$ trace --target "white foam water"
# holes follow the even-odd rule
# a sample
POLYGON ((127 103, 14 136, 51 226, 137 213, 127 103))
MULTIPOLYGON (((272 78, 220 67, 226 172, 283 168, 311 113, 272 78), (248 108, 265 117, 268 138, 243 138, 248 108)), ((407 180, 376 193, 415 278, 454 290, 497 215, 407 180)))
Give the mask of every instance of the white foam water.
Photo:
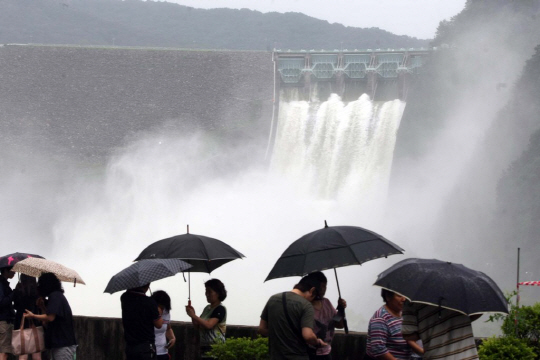
MULTIPOLYGON (((281 102, 274 148, 271 163, 271 170, 292 179, 318 196, 325 198, 333 198, 343 194, 356 194, 359 201, 382 200, 381 196, 386 197, 397 133, 406 102, 396 100, 383 102, 371 100, 365 93, 357 100, 346 103, 336 94, 332 94, 326 101, 306 101, 290 100, 281 102)), ((290 94, 281 98, 291 98, 290 94)))

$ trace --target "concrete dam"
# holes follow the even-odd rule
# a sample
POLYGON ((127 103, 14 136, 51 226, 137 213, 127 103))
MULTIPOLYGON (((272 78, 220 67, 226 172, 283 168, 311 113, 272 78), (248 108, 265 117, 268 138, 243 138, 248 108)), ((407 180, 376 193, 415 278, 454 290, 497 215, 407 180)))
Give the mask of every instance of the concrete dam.
POLYGON ((381 50, 272 52, 194 51, 165 49, 11 45, 0 46, 0 139, 7 148, 23 144, 98 162, 115 148, 120 147, 139 133, 159 128, 180 132, 203 131, 225 141, 243 142, 250 141, 260 142, 260 153, 252 156, 269 161, 271 170, 308 186, 314 194, 327 198, 351 189, 360 197, 381 198, 388 185, 397 133, 404 109, 408 86, 420 72, 428 54, 426 49, 381 50))
POLYGON ((163 126, 175 131, 200 130, 225 138, 248 139, 267 136, 272 106, 272 80, 273 72, 271 54, 266 52, 186 51, 164 49, 94 48, 60 46, 0 45, 0 140, 7 145, 26 143, 86 157, 105 157, 112 149, 123 145, 128 138, 135 133, 163 126))

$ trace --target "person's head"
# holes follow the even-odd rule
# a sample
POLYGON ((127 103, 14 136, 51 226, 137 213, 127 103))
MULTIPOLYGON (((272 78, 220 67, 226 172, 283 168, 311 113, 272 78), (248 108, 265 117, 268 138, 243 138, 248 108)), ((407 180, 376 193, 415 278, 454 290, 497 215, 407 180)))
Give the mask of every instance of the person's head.
POLYGON ((38 295, 37 284, 36 278, 34 277, 23 274, 21 274, 19 280, 21 285, 21 289, 24 294, 30 296, 36 296, 38 295))
POLYGON ((319 272, 310 273, 308 276, 315 278, 320 284, 320 286, 318 290, 318 299, 322 299, 325 295, 327 288, 327 283, 328 281, 326 277, 322 272, 318 271, 319 272))
POLYGON ((150 287, 150 283, 144 285, 139 287, 133 288, 128 289, 128 291, 140 292, 141 293, 146 294, 150 287))
POLYGON ((400 313, 403 309, 404 302, 407 301, 405 297, 399 294, 393 292, 386 289, 382 289, 381 292, 381 296, 383 299, 387 307, 391 310, 396 313, 400 313))
POLYGON ((310 302, 314 300, 319 294, 320 282, 313 276, 309 276, 309 275, 302 278, 299 283, 294 286, 294 289, 299 290, 304 298, 310 302))
POLYGON ((209 303, 221 302, 225 300, 227 296, 227 292, 224 285, 220 280, 216 279, 211 279, 204 283, 206 289, 205 294, 209 303))
POLYGON ((47 296, 51 293, 55 291, 59 291, 64 292, 60 281, 55 274, 51 273, 44 273, 39 277, 37 287, 38 287, 38 291, 41 296, 47 296))
POLYGON ((158 305, 160 307, 165 310, 170 311, 171 309, 171 300, 169 296, 165 291, 159 290, 160 291, 155 291, 151 296, 155 301, 158 305))
POLYGON ((2 276, 7 279, 9 279, 13 278, 15 274, 12 270, 13 267, 11 266, 7 267, 4 267, 0 269, 1 275, 2 276))

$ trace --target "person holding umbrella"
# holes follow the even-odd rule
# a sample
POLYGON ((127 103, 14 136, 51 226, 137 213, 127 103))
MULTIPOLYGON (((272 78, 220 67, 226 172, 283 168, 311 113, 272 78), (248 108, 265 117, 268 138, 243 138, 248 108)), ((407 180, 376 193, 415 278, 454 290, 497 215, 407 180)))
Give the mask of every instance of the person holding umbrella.
POLYGON ((200 317, 196 316, 195 309, 190 305, 186 305, 186 314, 190 317, 195 328, 199 330, 200 342, 200 350, 202 358, 206 358, 205 355, 211 348, 212 344, 225 341, 226 323, 227 314, 226 309, 222 304, 227 296, 227 292, 223 283, 217 279, 211 279, 205 283, 205 294, 209 304, 204 309, 200 317))
POLYGON ((471 322, 475 320, 485 312, 508 313, 508 303, 498 285, 485 273, 467 267, 461 264, 434 259, 409 258, 401 261, 379 274, 374 285, 394 291, 406 297, 411 303, 404 306, 402 332, 405 339, 413 341, 421 339, 424 346, 424 359, 438 359, 457 360, 478 358, 471 322))
POLYGON ((1 273, 0 280, 0 360, 8 360, 8 354, 11 354, 13 351, 11 343, 13 327, 13 323, 15 316, 13 304, 13 290, 10 288, 8 280, 13 278, 15 273, 12 270, 12 266, 0 268, 1 273))
POLYGON ((268 336, 269 340, 270 359, 284 359, 309 360, 308 349, 308 345, 318 348, 329 345, 323 339, 319 339, 313 330, 314 320, 314 310, 311 303, 319 294, 320 282, 313 277, 305 276, 294 287, 292 291, 275 294, 268 301, 262 313, 259 328, 259 333, 263 336, 268 336))
MULTIPOLYGON (((334 329, 337 328, 342 329, 344 326, 344 318, 338 315, 338 311, 334 308, 332 304, 328 299, 324 297, 327 289, 327 285, 328 281, 325 275, 321 272, 315 272, 308 275, 308 277, 312 277, 319 281, 321 285, 319 291, 319 295, 315 299, 311 301, 314 309, 314 319, 315 323, 314 327, 314 331, 317 337, 325 341, 328 345, 318 348, 314 354, 310 353, 310 359, 315 360, 331 360, 331 345, 330 345, 334 335, 334 329)), ((339 297, 338 302, 338 306, 345 309, 347 305, 345 300, 339 297)))
POLYGON ((367 347, 366 351, 367 355, 373 359, 390 360, 398 359, 409 360, 411 356, 412 349, 406 340, 402 337, 402 312, 404 303, 407 298, 383 288, 381 292, 381 295, 385 303, 382 307, 377 310, 370 320, 368 326, 367 347))

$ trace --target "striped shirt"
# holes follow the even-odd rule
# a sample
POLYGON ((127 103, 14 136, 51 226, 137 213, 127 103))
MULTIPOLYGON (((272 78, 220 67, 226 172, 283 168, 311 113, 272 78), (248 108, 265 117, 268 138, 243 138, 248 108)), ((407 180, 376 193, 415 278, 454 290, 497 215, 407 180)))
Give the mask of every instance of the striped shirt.
POLYGON ((425 360, 445 359, 446 360, 464 360, 479 359, 471 325, 471 321, 469 317, 458 312, 441 308, 440 312, 438 307, 416 303, 411 304, 405 304, 403 312, 403 325, 402 330, 405 335, 417 333, 422 340, 425 352, 424 357, 425 360))
POLYGON ((393 316, 383 305, 379 310, 377 310, 369 322, 367 340, 367 355, 375 358, 383 355, 389 353, 397 359, 409 360, 411 356, 411 348, 403 338, 402 333, 402 318, 393 316))

